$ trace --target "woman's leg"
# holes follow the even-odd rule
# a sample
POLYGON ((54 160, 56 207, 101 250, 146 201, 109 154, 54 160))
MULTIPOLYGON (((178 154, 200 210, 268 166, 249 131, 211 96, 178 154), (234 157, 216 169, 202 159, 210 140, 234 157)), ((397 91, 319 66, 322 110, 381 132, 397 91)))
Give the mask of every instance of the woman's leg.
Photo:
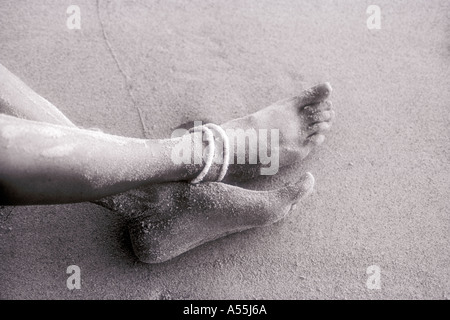
MULTIPOLYGON (((0 114, 0 202, 25 204, 50 202, 55 203, 90 200, 138 186, 149 181, 169 181, 190 178, 185 168, 173 166, 173 162, 167 161, 167 150, 173 146, 174 140, 151 141, 112 136, 77 128, 55 107, 35 93, 16 77, 0 65, 0 81, 9 80, 9 86, 0 83, 0 111, 26 120, 0 114), (28 112, 33 108, 39 112, 28 112)), ((168 183, 134 190, 109 198, 115 200, 109 203, 107 198, 102 200, 102 205, 125 214, 128 218, 130 231, 134 250, 141 261, 152 263, 164 261, 201 244, 224 235, 254 227, 270 224, 284 217, 294 207, 298 200, 308 194, 313 188, 314 180, 310 174, 305 174, 296 184, 268 192, 264 191, 252 191, 220 183, 206 183, 195 187, 186 183, 168 183)), ((264 109, 260 113, 226 123, 223 128, 243 128, 264 126, 274 119, 270 114, 279 114, 280 120, 290 122, 294 116, 300 116, 302 127, 332 120, 331 105, 320 103, 328 96, 329 86, 317 87, 292 100, 264 109)), ((317 139, 325 130, 313 130, 305 130, 306 136, 298 135, 300 148, 300 158, 306 156, 312 145, 324 139, 317 139)), ((230 168, 230 174, 245 173, 245 166, 230 168)))
POLYGON ((72 127, 76 127, 61 111, 47 100, 38 94, 30 88, 22 81, 1 64, 0 65, 0 114, 6 114, 19 118, 43 122, 67 126, 72 127))
MULTIPOLYGON (((189 180, 195 177, 201 169, 202 165, 189 164, 176 165, 171 157, 173 148, 191 150, 193 135, 188 139, 145 140, 120 137, 87 130, 79 129, 56 108, 29 88, 2 65, 0 71, 0 111, 26 119, 20 119, 5 115, 0 115, 0 164, 0 198, 3 204, 59 203, 91 200, 154 182, 189 180)), ((248 129, 274 129, 279 131, 279 144, 277 148, 280 168, 305 157, 313 147, 323 142, 325 133, 331 126, 334 115, 331 104, 326 100, 331 92, 330 84, 323 84, 305 91, 297 97, 279 102, 248 116, 225 123, 221 126, 227 130, 235 130, 244 132, 248 129)), ((256 164, 257 174, 251 171, 256 167, 244 162, 230 166, 225 180, 231 184, 243 178, 252 178, 258 175, 260 165, 256 164)), ((245 145, 245 138, 240 140, 230 154, 230 163, 235 163, 234 158, 248 158, 249 149, 245 145)), ((213 165, 210 176, 215 176, 221 165, 213 165)))
POLYGON ((79 129, 56 107, 29 87, 0 63, 0 150, 0 204, 27 204, 76 202, 93 200, 153 182, 175 181, 191 179, 195 176, 195 168, 190 168, 189 173, 186 166, 176 165, 170 160, 170 153, 174 145, 182 139, 150 140, 134 139, 104 134, 96 131, 79 129))
POLYGON ((56 107, 29 87, 0 63, 0 150, 0 204, 23 204, 75 202, 91 200, 123 191, 152 182, 173 181, 192 178, 182 166, 175 165, 170 159, 170 150, 177 140, 141 140, 109 135, 94 131, 79 129, 56 107))
POLYGON ((185 141, 181 138, 161 140, 148 140, 129 138, 105 134, 100 132, 22 119, 0 114, 0 204, 29 204, 64 203, 89 201, 150 183, 186 180, 193 178, 196 173, 192 174, 184 164, 177 165, 171 160, 171 151, 174 146, 185 141))

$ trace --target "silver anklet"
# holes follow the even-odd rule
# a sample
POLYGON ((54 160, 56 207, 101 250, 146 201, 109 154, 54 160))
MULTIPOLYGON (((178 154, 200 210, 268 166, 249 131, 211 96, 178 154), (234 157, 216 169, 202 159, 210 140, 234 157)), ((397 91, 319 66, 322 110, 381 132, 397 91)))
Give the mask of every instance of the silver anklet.
POLYGON ((201 182, 206 176, 211 168, 215 153, 216 148, 215 147, 214 135, 210 129, 213 129, 218 132, 221 137, 223 141, 223 159, 222 166, 216 181, 221 182, 226 175, 229 165, 229 139, 225 131, 219 126, 215 124, 210 123, 199 127, 190 128, 189 133, 201 131, 202 133, 202 139, 205 132, 207 144, 207 156, 204 167, 197 177, 190 181, 191 184, 197 184, 201 182))
POLYGON ((222 166, 216 181, 218 182, 222 181, 226 174, 229 166, 229 139, 226 133, 221 127, 217 125, 212 123, 209 123, 205 125, 205 126, 211 129, 213 129, 219 133, 222 139, 223 143, 223 159, 222 166))
MULTIPOLYGON (((202 141, 203 139, 203 132, 204 132, 206 136, 206 140, 208 144, 207 147, 207 155, 206 162, 204 167, 197 177, 191 180, 190 183, 192 184, 196 184, 201 182, 207 174, 211 168, 215 152, 215 147, 214 136, 211 130, 204 126, 200 126, 202 127, 194 127, 189 130, 189 133, 201 131, 202 133, 202 141)), ((203 157, 203 153, 202 151, 202 155, 203 157)))

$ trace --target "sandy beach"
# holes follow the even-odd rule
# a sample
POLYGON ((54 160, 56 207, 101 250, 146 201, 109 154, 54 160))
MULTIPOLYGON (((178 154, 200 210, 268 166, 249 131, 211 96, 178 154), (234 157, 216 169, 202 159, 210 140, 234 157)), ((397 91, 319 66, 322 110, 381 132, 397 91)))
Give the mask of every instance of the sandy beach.
POLYGON ((122 1, 52 0, 23 2, 8 0, 0 2, 0 62, 36 91, 55 105, 80 127, 98 128, 107 133, 140 138, 168 138, 175 127, 188 121, 201 120, 219 123, 254 112, 278 100, 297 95, 304 89, 324 81, 330 82, 334 90, 331 98, 337 113, 336 121, 325 143, 310 154, 300 167, 248 188, 271 189, 296 180, 304 172, 310 171, 316 179, 315 191, 285 219, 271 226, 237 233, 203 245, 164 263, 151 265, 139 262, 133 253, 124 220, 121 216, 92 203, 44 206, 6 207, 0 210, 0 299, 450 299, 450 129, 450 2, 445 0, 386 1, 247 1, 122 1), (81 270, 81 290, 68 290, 66 268, 76 264, 81 270), (381 8, 381 29, 368 29, 366 8, 373 3, 381 8), (81 28, 72 30, 67 27, 67 7, 77 4, 81 11, 81 28), (374 290, 367 287, 367 268, 374 265, 380 268, 381 289, 374 290))

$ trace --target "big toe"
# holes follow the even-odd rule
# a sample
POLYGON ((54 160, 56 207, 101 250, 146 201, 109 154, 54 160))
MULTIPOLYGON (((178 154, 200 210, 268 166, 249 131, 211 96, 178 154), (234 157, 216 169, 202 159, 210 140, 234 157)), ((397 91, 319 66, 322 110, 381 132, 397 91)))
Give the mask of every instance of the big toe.
POLYGON ((277 190, 277 195, 278 199, 282 204, 291 205, 296 203, 306 196, 310 194, 313 189, 315 182, 314 176, 311 173, 307 172, 296 182, 283 187, 277 190))
POLYGON ((299 105, 299 107, 304 107, 308 105, 324 101, 329 97, 332 91, 332 89, 331 85, 327 82, 320 84, 305 90, 297 97, 299 105))
POLYGON ((299 201, 309 195, 312 191, 315 183, 315 179, 311 173, 306 173, 297 182, 288 185, 276 190, 270 191, 270 195, 269 197, 271 205, 267 207, 264 213, 265 217, 263 225, 268 225, 273 223, 282 219, 296 206, 299 201))

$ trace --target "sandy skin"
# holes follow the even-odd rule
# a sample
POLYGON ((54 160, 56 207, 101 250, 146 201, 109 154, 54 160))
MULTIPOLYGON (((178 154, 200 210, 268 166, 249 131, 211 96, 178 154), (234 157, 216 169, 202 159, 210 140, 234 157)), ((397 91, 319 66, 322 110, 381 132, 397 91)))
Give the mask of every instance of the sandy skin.
MULTIPOLYGON (((1 188, 6 191, 4 199, 20 200, 25 197, 30 203, 51 202, 53 197, 63 203, 100 198, 109 193, 118 193, 129 189, 133 190, 98 201, 101 205, 124 214, 127 218, 134 249, 140 261, 156 263, 168 260, 194 247, 227 234, 273 223, 283 218, 299 200, 312 190, 315 181, 311 174, 306 174, 295 184, 271 191, 251 191, 239 187, 239 181, 257 177, 261 165, 238 164, 230 166, 225 181, 236 186, 220 183, 207 183, 192 185, 185 182, 158 184, 135 189, 140 184, 165 181, 188 179, 200 169, 166 168, 161 172, 151 166, 149 174, 139 171, 140 178, 130 184, 131 171, 122 172, 122 179, 114 167, 125 161, 133 172, 133 167, 142 168, 141 161, 147 162, 146 153, 135 150, 156 149, 148 145, 165 143, 169 148, 161 148, 166 151, 177 142, 170 139, 163 141, 150 141, 113 136, 78 128, 54 106, 29 88, 0 64, 2 80, 0 105, 3 112, 10 115, 0 115, 2 147, 10 151, 3 153, 7 164, 1 174, 3 186, 13 184, 17 187, 1 188), (93 166, 94 178, 74 180, 78 173, 86 177, 86 165, 93 166), (37 174, 32 177, 22 174, 24 168, 35 170, 37 174), (112 179, 99 187, 94 183, 103 182, 106 174, 112 179), (91 161, 87 161, 85 151, 93 149, 91 161), (62 174, 55 175, 55 166, 50 164, 54 161, 62 174), (122 154, 133 154, 133 158, 117 158, 122 154), (65 182, 65 192, 61 193, 60 181, 65 182), (44 112, 32 113, 36 106, 44 112), (27 156, 22 156, 25 149, 27 156)), ((278 129, 280 133, 279 147, 280 165, 284 166, 305 158, 314 147, 323 143, 325 133, 330 129, 334 116, 331 103, 327 100, 332 90, 330 84, 326 83, 307 90, 297 97, 281 101, 248 116, 230 121, 222 125, 225 130, 232 128, 278 129)), ((161 159, 155 162, 166 163, 167 154, 157 152, 161 159)), ((211 174, 216 175, 221 166, 212 167, 211 174)), ((240 156, 237 151, 230 154, 232 158, 240 156)))
MULTIPOLYGON (((313 191, 314 179, 310 173, 303 175, 297 183, 270 191, 251 191, 239 187, 239 181, 257 177, 260 165, 232 165, 225 180, 235 186, 222 183, 208 182, 195 185, 184 183, 171 183, 155 185, 130 191, 116 196, 105 198, 97 202, 105 207, 122 213, 127 219, 134 252, 141 262, 158 263, 166 261, 202 244, 229 234, 257 227, 267 226, 285 217, 299 201, 313 191)), ((251 126, 255 128, 275 126, 282 128, 280 138, 280 162, 282 166, 304 159, 314 148, 324 142, 325 134, 331 127, 335 114, 331 102, 326 100, 331 92, 330 84, 323 84, 304 91, 300 96, 278 102, 254 114, 222 124, 222 128, 245 128, 251 126), (297 118, 298 122, 290 120, 297 118)))
POLYGON ((105 199, 101 200, 102 205, 116 211, 123 213, 127 220, 134 252, 140 261, 148 263, 158 263, 166 261, 202 244, 236 232, 244 231, 251 228, 266 226, 282 219, 293 209, 300 200, 308 195, 313 189, 315 178, 308 172, 297 183, 270 191, 253 191, 222 183, 207 182, 196 185, 181 182, 175 183, 157 184, 105 199))
MULTIPOLYGON (((279 129, 279 161, 280 168, 290 165, 303 159, 317 146, 323 143, 325 139, 325 135, 331 128, 335 115, 331 101, 327 100, 331 94, 332 90, 330 83, 324 83, 303 91, 300 95, 294 97, 279 101, 257 112, 244 117, 230 121, 221 125, 225 130, 236 128, 253 128, 257 129, 262 128, 275 129, 279 129)), ((230 166, 228 174, 225 180, 227 183, 238 184, 240 181, 257 178, 260 174, 261 164, 244 166, 236 164, 230 166)), ((235 153, 232 157, 238 157, 235 153)))

